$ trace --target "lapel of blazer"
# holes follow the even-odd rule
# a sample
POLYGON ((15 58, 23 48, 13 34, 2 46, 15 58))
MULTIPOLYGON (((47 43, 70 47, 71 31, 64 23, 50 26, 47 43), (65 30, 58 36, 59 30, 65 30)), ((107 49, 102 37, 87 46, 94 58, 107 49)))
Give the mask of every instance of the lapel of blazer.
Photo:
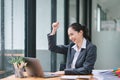
POLYGON ((82 48, 78 57, 76 62, 80 59, 82 59, 80 58, 84 55, 86 55, 86 49, 84 49, 82 48))
POLYGON ((86 49, 82 48, 78 57, 76 63, 76 65, 79 60, 79 59, 83 59, 81 57, 84 55, 86 55, 86 50, 89 43, 89 41, 87 39, 86 45, 86 49))
POLYGON ((74 55, 76 51, 72 48, 71 51, 71 56, 70 60, 71 58, 70 62, 72 63, 74 56, 74 55))

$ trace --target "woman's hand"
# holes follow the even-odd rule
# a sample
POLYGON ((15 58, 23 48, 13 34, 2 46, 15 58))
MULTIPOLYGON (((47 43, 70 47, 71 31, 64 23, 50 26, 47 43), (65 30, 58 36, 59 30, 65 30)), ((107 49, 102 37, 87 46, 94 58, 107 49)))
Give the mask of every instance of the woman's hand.
POLYGON ((63 71, 58 71, 53 74, 61 75, 64 75, 66 73, 63 71))
POLYGON ((52 31, 50 35, 54 35, 59 27, 59 22, 54 22, 52 25, 52 31))

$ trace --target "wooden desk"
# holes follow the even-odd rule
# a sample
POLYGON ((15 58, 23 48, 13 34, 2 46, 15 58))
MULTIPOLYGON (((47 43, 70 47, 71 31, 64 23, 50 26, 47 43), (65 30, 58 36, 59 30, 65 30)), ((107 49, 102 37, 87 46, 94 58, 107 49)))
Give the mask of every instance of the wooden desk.
POLYGON ((20 78, 15 78, 15 76, 13 75, 11 76, 10 76, 6 78, 0 79, 3 80, 60 80, 60 78, 59 77, 49 78, 45 78, 33 77, 20 78))
MULTIPOLYGON (((15 78, 15 76, 13 75, 10 76, 2 79, 0 80, 61 80, 60 77, 49 78, 45 78, 33 77, 20 78, 15 78)), ((92 79, 92 75, 90 79, 76 79, 79 80, 98 80, 93 78, 92 79)))

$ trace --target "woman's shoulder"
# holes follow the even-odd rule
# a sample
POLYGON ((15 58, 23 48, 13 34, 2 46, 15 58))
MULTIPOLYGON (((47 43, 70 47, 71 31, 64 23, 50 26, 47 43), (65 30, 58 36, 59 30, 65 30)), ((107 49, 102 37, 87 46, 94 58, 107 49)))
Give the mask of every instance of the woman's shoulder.
POLYGON ((86 47, 90 48, 91 47, 96 47, 96 45, 91 42, 88 40, 87 39, 86 47))

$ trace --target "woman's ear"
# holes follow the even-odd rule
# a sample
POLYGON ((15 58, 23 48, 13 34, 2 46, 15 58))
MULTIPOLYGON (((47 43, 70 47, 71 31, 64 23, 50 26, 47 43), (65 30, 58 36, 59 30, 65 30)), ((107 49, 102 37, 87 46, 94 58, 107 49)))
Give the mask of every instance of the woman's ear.
POLYGON ((79 35, 83 36, 83 32, 84 31, 80 30, 79 35))
POLYGON ((83 31, 81 29, 79 33, 82 33, 83 35, 83 31))

